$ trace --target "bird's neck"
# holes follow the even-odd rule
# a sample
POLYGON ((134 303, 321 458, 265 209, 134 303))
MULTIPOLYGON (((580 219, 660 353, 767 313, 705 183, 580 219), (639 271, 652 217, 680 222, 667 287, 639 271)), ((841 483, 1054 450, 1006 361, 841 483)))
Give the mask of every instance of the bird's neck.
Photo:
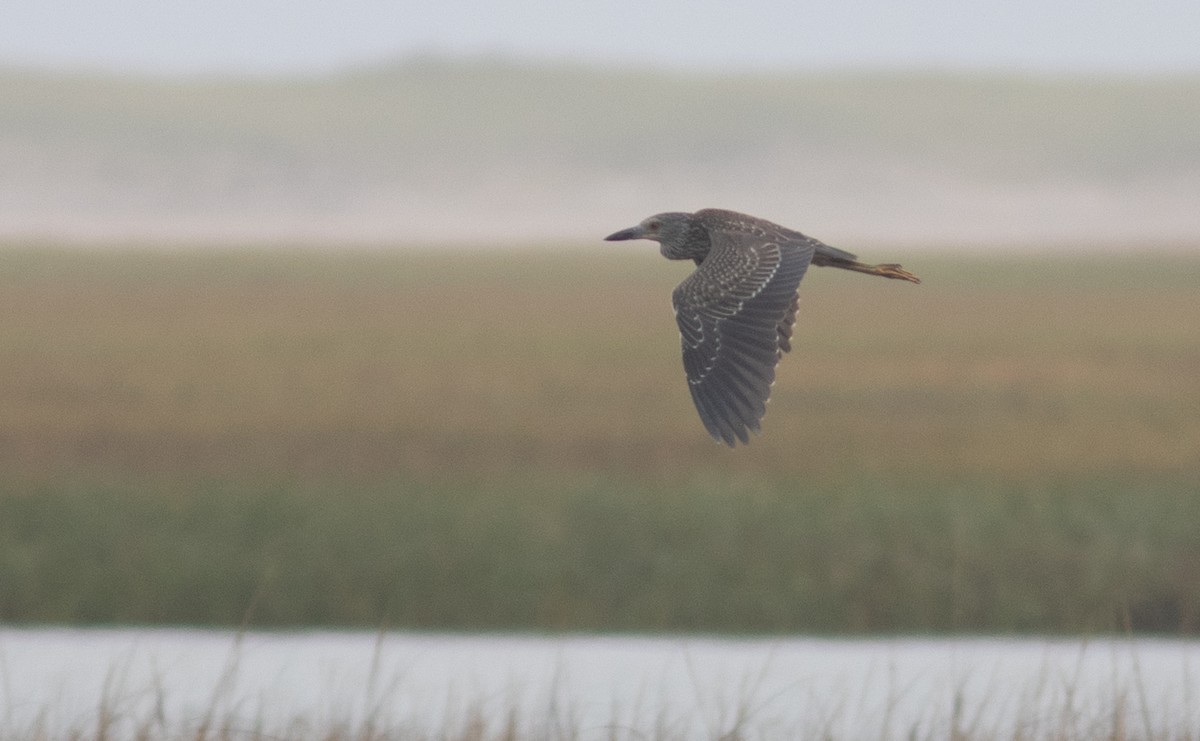
POLYGON ((693 260, 697 265, 701 264, 710 251, 711 243, 707 230, 701 225, 695 223, 690 225, 686 231, 677 238, 663 241, 660 248, 661 254, 668 259, 677 260, 693 260))

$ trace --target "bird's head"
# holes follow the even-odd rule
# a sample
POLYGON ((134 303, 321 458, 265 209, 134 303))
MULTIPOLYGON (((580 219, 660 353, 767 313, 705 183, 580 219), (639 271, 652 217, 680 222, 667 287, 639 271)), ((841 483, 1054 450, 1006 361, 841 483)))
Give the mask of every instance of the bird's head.
POLYGON ((679 243, 686 239, 692 224, 692 214, 681 212, 667 212, 651 216, 643 220, 636 226, 613 233, 604 239, 611 241, 620 241, 638 239, 646 239, 653 240, 665 245, 679 243))

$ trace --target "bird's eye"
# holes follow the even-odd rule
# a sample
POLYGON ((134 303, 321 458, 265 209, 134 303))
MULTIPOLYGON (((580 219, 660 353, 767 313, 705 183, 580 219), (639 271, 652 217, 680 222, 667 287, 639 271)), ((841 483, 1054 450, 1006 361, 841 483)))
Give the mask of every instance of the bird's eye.
POLYGON ((653 220, 647 223, 647 230, 654 232, 658 231, 661 225, 661 222, 657 220, 653 220))

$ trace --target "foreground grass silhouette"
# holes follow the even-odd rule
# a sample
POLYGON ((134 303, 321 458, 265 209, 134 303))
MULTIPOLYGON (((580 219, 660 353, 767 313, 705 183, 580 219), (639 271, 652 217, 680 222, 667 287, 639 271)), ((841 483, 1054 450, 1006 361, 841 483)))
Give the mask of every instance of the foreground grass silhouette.
POLYGON ((1192 668, 1196 648, 1182 641, 1103 639, 1095 642, 987 639, 786 641, 595 636, 449 636, 376 633, 247 633, 194 631, 9 631, 0 634, 10 653, 3 667, 15 677, 34 671, 21 685, 7 687, 6 712, 0 716, 0 739, 110 738, 275 739, 852 739, 1189 739, 1197 737, 1192 668), (38 645, 50 654, 45 673, 27 663, 44 661, 28 649, 38 645))

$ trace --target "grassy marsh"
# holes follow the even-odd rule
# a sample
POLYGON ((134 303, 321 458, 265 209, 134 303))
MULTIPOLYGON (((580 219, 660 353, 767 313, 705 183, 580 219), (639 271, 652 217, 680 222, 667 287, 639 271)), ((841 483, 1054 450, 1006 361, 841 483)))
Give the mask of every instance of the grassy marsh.
POLYGON ((8 247, 0 259, 0 621, 239 623, 250 609, 256 624, 392 625, 417 627, 773 631, 1197 631, 1200 622, 1200 306, 1200 260, 1180 255, 1017 258, 912 255, 903 261, 926 280, 919 288, 816 269, 805 279, 795 349, 783 362, 761 438, 734 452, 713 445, 694 416, 680 366, 668 295, 686 270, 647 251, 402 252, 73 250, 8 247))

